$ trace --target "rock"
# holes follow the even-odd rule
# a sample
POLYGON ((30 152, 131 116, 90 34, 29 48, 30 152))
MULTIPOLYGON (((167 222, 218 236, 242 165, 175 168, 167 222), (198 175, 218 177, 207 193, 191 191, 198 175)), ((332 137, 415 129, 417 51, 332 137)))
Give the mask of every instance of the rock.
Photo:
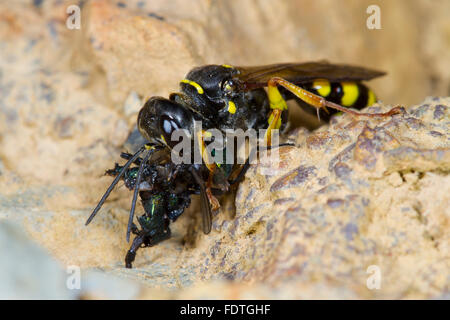
MULTIPOLYGON (((146 291, 138 282, 122 278, 106 273, 94 270, 83 271, 77 266, 68 266, 65 271, 60 263, 28 237, 21 226, 4 220, 0 220, 0 284, 0 299, 7 299, 100 299, 135 299, 141 297, 142 293, 151 294, 151 290, 146 291)), ((158 294, 162 296, 163 292, 158 294)))
MULTIPOLYGON (((0 279, 27 278, 30 282, 7 286, 14 297, 102 298, 115 299, 152 298, 284 299, 330 298, 446 298, 449 294, 449 166, 449 98, 430 97, 416 106, 430 92, 437 96, 449 93, 447 32, 449 2, 430 5, 420 0, 383 3, 381 30, 365 30, 367 1, 342 5, 321 1, 241 2, 131 1, 117 3, 100 0, 83 4, 81 30, 70 30, 65 26, 67 1, 45 1, 36 6, 19 2, 0 3, 0 170, 0 220, 0 236, 16 240, 17 250, 0 252, 0 279), (88 229, 83 224, 112 179, 101 175, 119 161, 120 151, 131 151, 143 142, 134 125, 139 105, 150 96, 167 95, 178 88, 178 83, 193 66, 209 63, 252 65, 289 61, 317 60, 321 58, 388 70, 389 76, 371 83, 385 102, 369 108, 367 112, 387 111, 396 103, 404 103, 404 113, 388 118, 368 119, 337 116, 318 130, 294 129, 286 137, 297 145, 280 149, 280 163, 268 159, 251 168, 235 194, 224 197, 221 212, 214 217, 212 233, 206 236, 199 231, 199 204, 196 200, 172 227, 173 238, 154 247, 140 251, 134 269, 123 269, 123 260, 129 245, 124 236, 132 194, 118 187, 88 229), (80 266, 82 288, 75 293, 67 290, 64 267, 80 266), (381 276, 380 289, 369 289, 366 283, 373 283, 378 270, 381 276), (38 278, 29 267, 33 263, 43 272, 38 278), (411 21, 420 21, 422 33, 411 26, 411 21), (22 252, 32 262, 22 265, 22 252), (51 285, 43 289, 41 280, 49 279, 51 285), (19 223, 20 230, 10 226, 10 222, 19 223)), ((296 124, 296 107, 290 104, 296 124)))
POLYGON ((290 157, 287 173, 281 178, 286 188, 274 190, 279 181, 274 178, 267 180, 258 175, 258 167, 248 175, 239 188, 236 203, 237 210, 235 228, 222 235, 219 248, 215 250, 215 260, 227 258, 224 265, 210 265, 204 274, 221 273, 238 281, 250 279, 276 285, 299 286, 306 283, 333 283, 350 289, 358 296, 368 298, 409 298, 413 297, 432 298, 448 290, 449 262, 447 258, 450 241, 446 231, 450 223, 449 199, 446 194, 450 191, 448 130, 449 114, 436 121, 432 116, 439 104, 449 105, 450 99, 427 99, 422 105, 407 108, 406 114, 387 119, 364 121, 360 127, 355 125, 356 120, 347 115, 337 117, 329 127, 322 127, 305 137, 298 136, 299 148, 283 149, 290 157), (313 148, 301 141, 311 141, 324 136, 337 136, 345 128, 350 140, 332 151, 323 143, 313 148), (372 265, 379 267, 382 275, 381 289, 372 291, 366 287, 367 268, 372 265), (304 177, 301 184, 296 184, 298 165, 302 168, 314 167, 316 174, 304 177), (436 128, 446 133, 438 137, 427 134, 436 128), (410 122, 420 122, 421 126, 411 129, 410 122), (259 225, 257 232, 248 233, 255 225, 259 225), (411 116, 422 110, 420 118, 411 116), (245 245, 251 238, 252 246, 245 245), (235 250, 228 248, 227 243, 233 246, 235 250))
POLYGON ((81 278, 80 284, 80 297, 84 299, 108 299, 117 300, 134 299, 139 298, 142 288, 139 282, 117 277, 111 274, 95 270, 86 271, 81 278))
POLYGON ((65 284, 66 275, 61 266, 57 261, 46 252, 27 237, 23 229, 19 226, 0 219, 0 299, 72 299, 76 297, 76 291, 72 291, 67 288, 65 284))
POLYGON ((138 116, 137 115, 141 108, 143 104, 137 93, 133 91, 133 92, 130 93, 125 101, 123 108, 123 111, 125 115, 126 116, 128 117, 132 115, 138 116))

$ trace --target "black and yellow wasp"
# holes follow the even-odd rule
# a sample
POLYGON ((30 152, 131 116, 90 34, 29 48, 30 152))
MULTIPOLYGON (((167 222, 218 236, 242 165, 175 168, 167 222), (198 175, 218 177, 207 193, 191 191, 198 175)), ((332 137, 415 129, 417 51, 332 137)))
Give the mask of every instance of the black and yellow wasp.
MULTIPOLYGON (((287 123, 288 111, 286 100, 296 98, 306 108, 314 108, 319 116, 326 120, 334 113, 341 112, 349 113, 355 116, 384 117, 398 113, 400 108, 395 108, 386 113, 362 113, 349 108, 361 109, 376 102, 375 94, 363 82, 383 75, 385 73, 361 67, 322 62, 287 63, 250 67, 235 67, 228 65, 207 65, 192 69, 180 83, 180 92, 172 93, 169 98, 157 97, 150 98, 139 112, 137 124, 140 133, 149 143, 142 146, 121 169, 89 218, 86 225, 92 220, 114 187, 129 167, 143 153, 147 151, 136 174, 136 186, 140 185, 144 168, 152 162, 150 156, 158 149, 172 149, 179 141, 172 141, 172 135, 176 130, 183 129, 190 133, 191 137, 196 137, 202 151, 206 149, 207 130, 215 128, 223 132, 228 129, 267 129, 265 138, 269 146, 271 145, 271 134, 273 130, 282 129, 287 123), (198 133, 194 130, 194 121, 201 121, 204 130, 198 133)), ((202 200, 203 231, 207 234, 211 229, 211 208, 216 209, 219 205, 212 191, 212 182, 217 175, 223 174, 218 165, 209 161, 207 153, 203 152, 203 165, 184 165, 182 173, 191 174, 198 185, 202 200), (205 179, 200 173, 206 166, 209 177, 205 179)), ((135 205, 139 188, 135 187, 127 232, 127 241, 133 225, 135 205)), ((222 187, 226 190, 229 183, 223 179, 222 187)), ((246 171, 242 168, 239 177, 246 171)), ((229 172, 224 176, 228 180, 229 172)))

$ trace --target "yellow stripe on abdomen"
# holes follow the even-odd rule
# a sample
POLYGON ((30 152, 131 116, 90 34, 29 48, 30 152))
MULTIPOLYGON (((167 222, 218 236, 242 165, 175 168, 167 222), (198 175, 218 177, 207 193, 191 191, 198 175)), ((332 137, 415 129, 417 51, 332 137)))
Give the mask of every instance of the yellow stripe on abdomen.
POLYGON ((316 90, 317 93, 321 96, 326 98, 331 92, 331 86, 330 82, 326 79, 315 79, 312 84, 312 88, 316 90))
POLYGON ((341 104, 344 106, 348 107, 353 105, 358 99, 359 95, 359 91, 358 86, 355 82, 341 82, 342 89, 343 93, 341 100, 341 104))
POLYGON ((372 105, 377 101, 376 97, 374 93, 371 89, 368 89, 368 95, 367 106, 371 106, 372 105))

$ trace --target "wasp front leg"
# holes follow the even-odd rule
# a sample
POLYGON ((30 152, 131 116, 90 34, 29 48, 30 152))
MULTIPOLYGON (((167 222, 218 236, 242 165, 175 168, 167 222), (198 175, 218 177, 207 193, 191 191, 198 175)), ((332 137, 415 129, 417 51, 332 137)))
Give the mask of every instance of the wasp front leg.
POLYGON ((269 125, 266 131, 265 136, 265 141, 267 146, 271 146, 271 144, 272 134, 273 130, 278 130, 281 126, 281 115, 283 110, 279 109, 274 109, 271 114, 268 121, 269 125))
POLYGON ((288 109, 287 104, 285 100, 279 91, 277 87, 277 82, 271 81, 274 79, 271 79, 268 84, 268 96, 270 108, 273 110, 268 120, 269 125, 266 131, 265 136, 265 141, 267 146, 271 146, 271 139, 273 130, 277 130, 280 129, 282 122, 281 116, 283 112, 288 109))
POLYGON ((207 132, 202 130, 198 132, 197 136, 197 140, 204 164, 205 164, 209 171, 209 175, 208 180, 206 186, 206 194, 213 210, 216 210, 220 208, 220 204, 218 200, 212 193, 212 183, 215 171, 217 167, 215 163, 211 159, 210 155, 208 153, 205 143, 205 138, 211 135, 207 132))

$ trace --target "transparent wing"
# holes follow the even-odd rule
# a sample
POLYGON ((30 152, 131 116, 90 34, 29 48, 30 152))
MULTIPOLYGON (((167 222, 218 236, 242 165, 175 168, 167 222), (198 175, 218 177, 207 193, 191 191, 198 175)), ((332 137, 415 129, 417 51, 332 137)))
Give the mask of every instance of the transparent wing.
POLYGON ((206 192, 205 182, 201 179, 197 172, 194 168, 191 168, 190 170, 200 189, 201 204, 202 220, 203 231, 205 234, 209 234, 211 230, 212 226, 212 213, 208 198, 206 192))
POLYGON ((359 81, 368 80, 385 75, 384 72, 368 69, 363 67, 340 64, 331 64, 325 61, 320 61, 316 62, 296 63, 285 63, 261 66, 247 67, 235 67, 239 71, 234 77, 240 84, 243 90, 249 90, 267 86, 267 82, 274 77, 279 77, 295 84, 300 84, 320 78, 327 79, 332 82, 347 81, 359 81))

